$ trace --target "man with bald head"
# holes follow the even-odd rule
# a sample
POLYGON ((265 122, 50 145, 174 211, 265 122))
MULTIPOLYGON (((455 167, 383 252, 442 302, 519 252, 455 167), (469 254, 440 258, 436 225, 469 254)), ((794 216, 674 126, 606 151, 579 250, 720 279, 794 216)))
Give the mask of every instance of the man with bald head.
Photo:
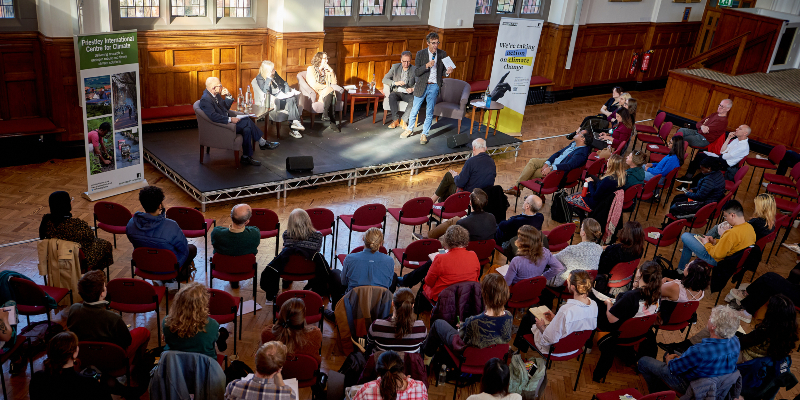
POLYGON ((525 225, 530 225, 541 231, 544 219, 543 214, 539 212, 543 206, 543 201, 538 195, 530 195, 525 198, 522 207, 522 213, 511 217, 505 221, 499 222, 495 235, 495 242, 505 249, 512 249, 515 254, 517 249, 512 244, 516 240, 518 229, 525 225))
POLYGON ((689 165, 685 175, 676 179, 680 182, 685 183, 692 183, 700 178, 695 173, 706 158, 718 158, 727 179, 732 181, 734 176, 738 170, 738 163, 749 154, 749 143, 748 139, 751 129, 748 125, 740 125, 734 132, 730 132, 722 146, 719 154, 713 153, 709 151, 699 152, 689 165))
POLYGON ((251 165, 258 166, 262 163, 252 158, 253 150, 252 142, 258 139, 261 150, 272 149, 278 146, 278 142, 267 142, 263 137, 263 133, 250 118, 245 116, 241 118, 230 115, 230 108, 234 100, 228 90, 222 86, 220 80, 216 77, 210 77, 206 79, 206 88, 200 100, 199 107, 212 122, 223 124, 227 124, 232 123, 236 125, 236 133, 243 136, 242 146, 243 154, 240 161, 244 165, 251 165))
POLYGON ((696 124, 696 130, 688 128, 682 128, 677 131, 676 136, 683 136, 685 141, 691 146, 698 148, 705 147, 714 142, 719 138, 724 135, 727 128, 728 118, 728 114, 733 104, 731 99, 724 99, 719 104, 715 113, 707 117, 701 118, 696 124))
MULTIPOLYGON (((214 254, 220 254, 230 256, 238 256, 250 254, 257 254, 260 241, 260 232, 258 228, 254 226, 248 226, 252 214, 252 210, 250 206, 246 204, 236 204, 231 211, 231 223, 228 227, 218 226, 214 228, 211 234, 211 240, 214 254)), ((238 282, 231 282, 231 288, 238 288, 238 282)))

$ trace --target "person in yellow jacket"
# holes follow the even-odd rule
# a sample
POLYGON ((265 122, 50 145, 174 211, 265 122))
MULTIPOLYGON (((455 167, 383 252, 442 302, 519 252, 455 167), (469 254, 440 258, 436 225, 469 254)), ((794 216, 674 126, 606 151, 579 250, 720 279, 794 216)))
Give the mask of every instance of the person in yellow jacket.
POLYGON ((689 232, 684 233, 680 236, 684 246, 678 267, 678 271, 682 273, 685 266, 691 260, 692 254, 714 266, 720 261, 729 256, 756 243, 756 235, 754 229, 745 219, 742 204, 735 200, 730 200, 724 205, 723 216, 727 224, 720 224, 723 229, 720 239, 715 239, 710 236, 695 237, 695 235, 689 232))

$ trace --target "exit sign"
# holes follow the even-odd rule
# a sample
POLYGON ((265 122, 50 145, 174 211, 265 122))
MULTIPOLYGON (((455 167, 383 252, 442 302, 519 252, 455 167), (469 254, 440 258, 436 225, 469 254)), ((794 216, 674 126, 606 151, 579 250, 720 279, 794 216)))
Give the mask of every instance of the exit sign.
POLYGON ((718 6, 723 7, 730 7, 732 4, 733 0, 719 0, 718 2, 718 6))

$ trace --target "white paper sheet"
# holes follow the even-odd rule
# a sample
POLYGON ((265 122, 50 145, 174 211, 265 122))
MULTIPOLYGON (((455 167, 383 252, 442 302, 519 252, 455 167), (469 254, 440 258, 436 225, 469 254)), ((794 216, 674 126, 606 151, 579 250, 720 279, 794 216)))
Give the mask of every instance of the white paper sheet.
POLYGON ((610 300, 613 302, 611 303, 615 302, 615 299, 607 296, 599 292, 593 288, 592 290, 596 298, 601 301, 610 300))
POLYGON ((342 88, 349 91, 352 90, 356 90, 356 86, 354 85, 347 85, 342 88))
POLYGON ((457 67, 449 56, 442 59, 442 62, 446 68, 450 68, 454 69, 457 67))
POLYGON ((281 92, 274 96, 275 98, 280 100, 289 98, 294 96, 294 93, 287 93, 281 92))
MULTIPOLYGON (((254 303, 257 310, 263 309, 262 308, 262 306, 256 303, 255 304, 253 300, 248 300, 243 303, 242 310, 242 315, 245 314, 252 313, 254 310, 254 303)), ((237 309, 237 316, 240 315, 237 309)))
POLYGON ((506 275, 509 269, 509 265, 503 265, 505 266, 501 266, 496 269, 496 272, 504 276, 506 275))

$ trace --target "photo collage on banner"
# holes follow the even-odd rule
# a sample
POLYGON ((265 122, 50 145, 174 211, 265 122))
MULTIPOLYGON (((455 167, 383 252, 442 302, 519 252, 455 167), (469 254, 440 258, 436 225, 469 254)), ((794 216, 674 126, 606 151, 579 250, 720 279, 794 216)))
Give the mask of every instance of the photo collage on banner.
POLYGON ((144 182, 143 168, 140 149, 141 145, 140 135, 141 131, 137 35, 135 31, 127 31, 75 36, 76 57, 83 94, 84 123, 88 188, 88 194, 121 188, 125 186, 144 182))

